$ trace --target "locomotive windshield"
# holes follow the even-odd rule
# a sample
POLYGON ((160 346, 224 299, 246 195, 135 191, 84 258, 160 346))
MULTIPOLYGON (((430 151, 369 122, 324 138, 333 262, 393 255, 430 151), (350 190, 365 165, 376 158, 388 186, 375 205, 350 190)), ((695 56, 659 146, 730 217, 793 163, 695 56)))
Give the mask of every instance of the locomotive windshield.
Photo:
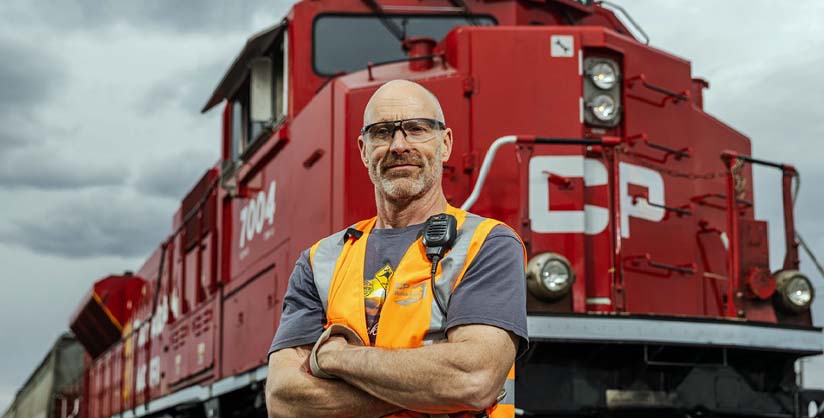
MULTIPOLYGON (((322 15, 316 19, 314 26, 314 40, 313 63, 315 72, 320 75, 331 76, 341 72, 348 73, 366 68, 368 61, 379 62, 405 58, 406 56, 397 37, 390 32, 378 16, 372 15, 322 15)), ((402 30, 407 38, 416 37, 428 37, 440 41, 453 27, 466 25, 495 26, 497 22, 490 16, 400 15, 385 15, 386 22, 402 30)))

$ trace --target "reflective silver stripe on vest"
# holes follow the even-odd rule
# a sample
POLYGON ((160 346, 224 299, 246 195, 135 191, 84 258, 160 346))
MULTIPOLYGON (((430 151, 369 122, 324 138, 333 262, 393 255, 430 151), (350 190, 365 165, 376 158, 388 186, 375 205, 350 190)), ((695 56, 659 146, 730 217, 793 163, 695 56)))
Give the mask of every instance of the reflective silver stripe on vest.
POLYGON ((322 302, 324 312, 328 312, 328 297, 335 266, 344 246, 344 236, 347 230, 342 230, 320 241, 311 262, 315 285, 322 302))
MULTIPOLYGON (((452 248, 440 263, 441 267, 441 276, 436 280, 435 290, 448 312, 448 304, 452 289, 458 276, 464 267, 472 238, 477 228, 486 218, 468 213, 457 235, 456 240, 452 248)), ((430 328, 424 338, 424 344, 428 344, 445 338, 443 331, 445 327, 444 318, 433 296, 431 306, 430 328)))
POLYGON ((514 405, 515 401, 515 384, 514 379, 507 378, 505 382, 503 387, 506 392, 504 399, 498 403, 506 405, 510 404, 514 405))

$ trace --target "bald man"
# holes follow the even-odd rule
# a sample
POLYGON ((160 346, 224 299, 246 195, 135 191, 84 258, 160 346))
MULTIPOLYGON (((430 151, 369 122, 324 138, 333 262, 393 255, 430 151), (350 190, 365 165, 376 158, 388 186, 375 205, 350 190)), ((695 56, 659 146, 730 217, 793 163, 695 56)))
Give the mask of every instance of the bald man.
POLYGON ((436 97, 421 85, 399 79, 382 85, 372 96, 364 111, 364 126, 357 140, 361 157, 374 185, 377 215, 320 241, 302 253, 291 275, 280 323, 270 349, 266 396, 269 417, 409 417, 459 413, 453 416, 478 416, 505 417, 514 415, 514 406, 501 395, 518 350, 527 347, 523 243, 511 229, 497 221, 464 212, 447 204, 442 187, 442 166, 451 156, 453 136, 436 97), (432 215, 453 217, 459 226, 454 247, 445 253, 441 265, 426 258, 420 232, 432 215), (439 274, 428 275, 433 262, 439 274))

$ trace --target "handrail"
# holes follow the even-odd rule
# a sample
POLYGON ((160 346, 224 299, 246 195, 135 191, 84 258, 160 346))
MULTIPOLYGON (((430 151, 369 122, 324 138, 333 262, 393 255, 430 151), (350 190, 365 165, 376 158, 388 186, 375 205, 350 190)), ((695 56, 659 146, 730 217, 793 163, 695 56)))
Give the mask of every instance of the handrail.
POLYGON ((523 143, 567 145, 618 145, 620 142, 620 138, 607 136, 599 138, 551 138, 537 137, 533 135, 508 135, 497 138, 492 144, 484 157, 479 174, 472 191, 470 195, 467 199, 461 206, 461 210, 469 210, 476 202, 480 195, 480 192, 484 184, 493 160, 499 148, 506 144, 523 143))
POLYGON ((685 90, 679 93, 670 90, 648 82, 645 73, 641 73, 635 76, 625 79, 625 84, 628 90, 633 88, 636 82, 641 81, 642 86, 650 90, 664 95, 665 96, 659 103, 642 97, 633 95, 628 93, 627 96, 660 107, 664 107, 668 101, 672 101, 674 105, 688 100, 690 96, 690 90, 685 90))
POLYGON ((670 156, 674 156, 674 159, 679 161, 685 158, 690 158, 692 150, 690 147, 686 147, 679 149, 673 148, 657 143, 650 141, 646 133, 636 134, 625 138, 627 144, 634 147, 637 141, 641 141, 645 145, 650 148, 664 152, 663 157, 658 158, 634 152, 632 154, 638 157, 654 162, 663 164, 667 162, 670 156))
POLYGON ((485 155, 479 174, 472 191, 470 195, 465 202, 461 205, 461 209, 468 211, 474 204, 480 196, 480 192, 484 184, 490 168, 498 149, 505 144, 514 144, 517 140, 517 136, 512 135, 497 138, 492 144, 485 155))
POLYGON ((797 269, 799 264, 798 247, 795 231, 793 207, 792 179, 796 176, 797 170, 791 165, 758 159, 729 150, 721 152, 721 157, 727 169, 727 191, 726 195, 727 229, 729 244, 728 268, 730 277, 727 295, 727 316, 733 317, 738 316, 741 312, 737 310, 733 297, 739 292, 741 277, 739 224, 738 197, 736 193, 736 175, 743 163, 748 163, 776 168, 782 171, 782 199, 784 216, 785 236, 785 255, 783 269, 797 269))
POLYGON ((641 265, 641 261, 645 262, 647 266, 658 269, 667 271, 667 274, 656 274, 663 277, 670 277, 672 272, 676 272, 685 275, 695 275, 697 268, 694 262, 681 265, 675 265, 654 261, 649 253, 645 253, 639 255, 629 256, 625 257, 623 261, 632 265, 634 267, 625 267, 629 269, 638 269, 641 265))
POLYGON ((624 8, 617 4, 606 0, 601 0, 596 3, 607 5, 619 11, 623 16, 627 18, 632 25, 644 38, 644 44, 648 46, 650 42, 650 38, 647 34, 641 27, 630 15, 624 8))
MULTIPOLYGON (((707 199, 712 198, 722 199, 726 201, 728 195, 724 193, 707 193, 692 197, 690 200, 698 205, 722 210, 726 210, 727 206, 706 201, 707 199)), ((736 200, 739 210, 744 210, 753 207, 753 202, 749 200, 741 198, 737 198, 736 200)))

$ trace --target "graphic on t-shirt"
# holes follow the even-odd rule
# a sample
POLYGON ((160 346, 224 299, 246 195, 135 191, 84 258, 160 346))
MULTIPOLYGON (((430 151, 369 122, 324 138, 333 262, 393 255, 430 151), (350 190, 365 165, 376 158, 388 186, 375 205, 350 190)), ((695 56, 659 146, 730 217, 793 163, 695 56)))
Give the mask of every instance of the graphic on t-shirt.
POLYGON ((406 283, 397 285, 395 289, 396 291, 393 299, 398 305, 407 306, 422 300, 426 292, 427 282, 423 282, 412 286, 406 283))
POLYGON ((364 282, 364 297, 367 327, 369 336, 372 343, 374 343, 377 332, 377 325, 381 309, 389 289, 389 284, 394 273, 392 266, 387 260, 384 265, 376 272, 372 278, 364 282))

